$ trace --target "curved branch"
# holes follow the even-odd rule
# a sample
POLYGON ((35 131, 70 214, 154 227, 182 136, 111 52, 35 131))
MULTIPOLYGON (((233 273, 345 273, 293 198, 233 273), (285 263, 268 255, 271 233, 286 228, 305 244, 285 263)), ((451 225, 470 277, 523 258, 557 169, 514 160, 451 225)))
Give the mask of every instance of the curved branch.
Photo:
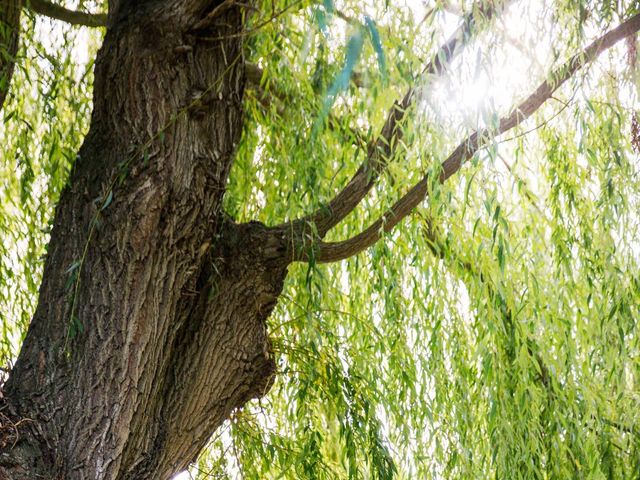
POLYGON ((94 14, 78 11, 71 10, 45 0, 29 0, 28 5, 35 13, 66 22, 73 25, 80 25, 92 27, 97 27, 106 26, 107 14, 94 14))
MULTIPOLYGON (((402 137, 402 124, 408 110, 414 103, 416 91, 416 87, 411 87, 400 101, 396 101, 389 111, 388 116, 377 140, 369 145, 366 159, 345 187, 326 205, 320 208, 310 215, 292 222, 304 230, 306 224, 312 223, 320 238, 324 236, 327 232, 341 221, 355 208, 371 189, 393 155, 402 137)), ((461 25, 446 43, 442 45, 431 61, 424 68, 420 75, 440 75, 455 55, 461 51, 461 47, 469 42, 476 24, 481 17, 489 19, 495 15, 497 11, 508 4, 512 0, 500 0, 495 2, 482 2, 469 14, 465 16, 461 25)))
MULTIPOLYGON (((513 128, 528 118, 562 85, 579 69, 591 62, 601 53, 622 39, 640 30, 640 13, 602 36, 579 53, 575 55, 562 67, 554 72, 550 80, 544 81, 528 98, 515 108, 509 116, 502 118, 495 130, 485 129, 473 133, 465 139, 441 165, 440 175, 436 181, 443 183, 461 168, 464 162, 470 158, 493 138, 513 128)), ((345 259, 358 253, 371 246, 409 214, 427 195, 431 179, 427 174, 402 197, 384 214, 364 231, 348 240, 337 242, 318 242, 312 254, 316 262, 331 262, 345 259)), ((299 260, 305 261, 309 260, 310 254, 303 249, 298 249, 299 260)))

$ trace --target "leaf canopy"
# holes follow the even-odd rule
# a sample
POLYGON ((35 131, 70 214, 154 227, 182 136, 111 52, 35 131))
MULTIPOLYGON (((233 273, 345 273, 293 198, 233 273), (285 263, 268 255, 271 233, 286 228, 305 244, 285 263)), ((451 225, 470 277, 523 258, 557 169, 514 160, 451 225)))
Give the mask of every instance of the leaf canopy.
MULTIPOLYGON (((640 314, 640 159, 638 131, 640 72, 633 36, 576 73, 531 118, 501 136, 494 136, 449 182, 431 184, 427 201, 371 248, 342 262, 324 265, 312 261, 292 265, 284 292, 268 326, 278 365, 276 382, 266 397, 234 413, 193 468, 195 478, 369 479, 408 478, 635 478, 640 476, 640 347, 637 324, 640 314)), ((245 128, 229 181, 224 208, 237 221, 257 220, 273 226, 322 208, 348 181, 367 156, 366 142, 375 140, 393 104, 411 87, 419 91, 386 169, 363 203, 326 236, 328 240, 346 239, 364 230, 427 172, 434 172, 464 137, 477 128, 492 127, 553 71, 592 40, 639 12, 636 1, 518 1, 491 19, 480 18, 469 43, 441 75, 421 76, 425 64, 473 5, 466 2, 318 2, 273 0, 247 13, 246 61, 255 68, 245 93, 245 128)), ((93 63, 103 30, 65 26, 27 11, 22 20, 21 46, 0 129, 0 351, 4 365, 14 360, 34 308, 54 209, 90 120, 93 63)))

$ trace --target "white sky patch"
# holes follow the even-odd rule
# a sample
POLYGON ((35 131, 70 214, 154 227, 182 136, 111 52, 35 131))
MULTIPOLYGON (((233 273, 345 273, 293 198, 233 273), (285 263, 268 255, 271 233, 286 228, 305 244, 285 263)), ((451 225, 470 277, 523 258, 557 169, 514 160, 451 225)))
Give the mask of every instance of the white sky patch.
MULTIPOLYGON (((467 131, 486 124, 488 116, 497 110, 503 112, 512 106, 517 94, 529 91, 531 86, 543 80, 551 58, 552 36, 540 37, 539 32, 551 31, 550 19, 542 14, 546 2, 539 1, 517 2, 497 25, 503 29, 503 41, 495 51, 480 38, 476 44, 468 48, 460 58, 453 62, 448 74, 430 86, 424 100, 426 108, 432 109, 436 116, 446 123, 453 123, 467 131)), ((51 52, 62 44, 64 23, 39 18, 36 24, 36 34, 42 38, 49 38, 51 52)), ((72 54, 73 60, 81 64, 89 63, 88 29, 79 29, 72 54)), ((461 283, 458 287, 459 302, 455 307, 469 324, 472 320, 469 311, 469 298, 465 287, 461 283)), ((442 12, 440 17, 444 39, 455 30, 460 19, 451 13, 442 12)), ((630 108, 638 106, 637 94, 629 87, 621 87, 619 100, 630 108)), ((425 2, 418 0, 408 0, 404 3, 412 11, 415 18, 423 18, 427 10, 425 2)), ((251 195, 262 209, 266 203, 264 193, 254 185, 251 195)), ((186 471, 174 476, 172 480, 189 480, 195 476, 186 471)), ((386 435, 389 429, 384 411, 377 411, 386 435)), ((261 163, 264 148, 262 144, 256 149, 254 162, 261 163)), ((347 293, 349 282, 345 272, 341 282, 342 289, 347 293)), ((636 243, 632 246, 636 259, 640 258, 640 245, 636 243)), ((376 324, 383 320, 381 312, 376 312, 372 321, 376 324)), ((425 430, 424 435, 430 435, 439 426, 436 424, 425 430)), ((346 36, 346 26, 335 21, 335 28, 344 29, 342 33, 346 36)), ((345 358, 341 354, 340 359, 346 373, 348 365, 345 358)), ((265 183, 264 174, 259 170, 257 181, 265 183)), ((337 34, 334 38, 337 45, 345 41, 337 34)), ((18 254, 23 248, 19 243, 15 250, 18 254)), ((620 232, 620 237, 629 238, 628 233, 620 232)), ((268 424, 270 418, 264 417, 263 423, 268 424)), ((526 179, 535 184, 536 177, 526 179)), ((411 292, 404 292, 409 299, 411 292)), ((503 168, 496 161, 497 168, 503 168)))
POLYGON ((194 478, 192 474, 187 471, 184 471, 179 473, 172 478, 172 480, 191 480, 194 478))
MULTIPOLYGON (((542 2, 517 2, 505 12, 504 17, 497 21, 498 37, 493 36, 489 39, 481 32, 478 36, 451 64, 446 74, 427 87, 424 106, 434 110, 438 118, 445 122, 471 129, 486 126, 496 112, 505 112, 522 98, 516 98, 518 93, 529 90, 534 81, 542 81, 544 77, 543 65, 548 63, 552 40, 551 35, 544 35, 540 38, 535 38, 542 31, 550 31, 550 19, 545 19, 542 2), (542 24, 532 32, 531 23, 542 24)), ((460 20, 453 15, 445 15, 446 29, 453 32, 460 20)))
MULTIPOLYGON (((79 26, 71 26, 61 21, 37 15, 35 25, 35 37, 48 40, 43 42, 50 59, 56 59, 56 52, 61 51, 65 43, 65 36, 72 42, 74 46, 70 53, 72 61, 79 65, 87 65, 93 60, 91 44, 91 38, 93 33, 90 28, 79 26)), ((77 78, 74 79, 79 82, 84 72, 82 68, 78 68, 76 72, 77 78)), ((77 6, 67 4, 67 8, 77 8, 77 6)), ((47 62, 47 59, 41 59, 42 62, 47 62)), ((95 7, 92 11, 99 11, 95 7)))

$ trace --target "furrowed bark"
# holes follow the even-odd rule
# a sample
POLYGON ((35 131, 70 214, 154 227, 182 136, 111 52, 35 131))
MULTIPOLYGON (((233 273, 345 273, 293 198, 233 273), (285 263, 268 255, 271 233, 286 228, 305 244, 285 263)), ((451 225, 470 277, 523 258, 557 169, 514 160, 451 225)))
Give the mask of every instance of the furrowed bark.
POLYGON ((229 412, 269 390, 275 368, 263 323, 278 299, 291 257, 289 229, 268 228, 259 223, 237 224, 223 214, 221 204, 229 172, 242 127, 242 99, 246 73, 242 56, 242 6, 231 2, 169 0, 142 2, 110 1, 107 35, 96 62, 94 106, 91 128, 56 211, 38 304, 19 357, 0 397, 0 477, 18 480, 42 478, 87 479, 165 479, 188 466, 229 412), (19 434, 4 443, 5 417, 17 426, 19 434))
POLYGON ((242 100, 245 77, 242 50, 242 16, 238 6, 230 6, 198 32, 192 29, 216 4, 177 1, 111 4, 108 33, 96 61, 93 115, 89 132, 57 208, 37 308, 18 359, 4 388, 5 406, 1 409, 20 425, 20 437, 0 452, 0 478, 129 479, 165 479, 188 466, 231 411, 267 391, 275 371, 263 322, 275 305, 286 273, 283 235, 258 223, 239 225, 224 216, 221 205, 231 163, 242 129, 242 100), (204 41, 202 35, 220 40, 204 41))

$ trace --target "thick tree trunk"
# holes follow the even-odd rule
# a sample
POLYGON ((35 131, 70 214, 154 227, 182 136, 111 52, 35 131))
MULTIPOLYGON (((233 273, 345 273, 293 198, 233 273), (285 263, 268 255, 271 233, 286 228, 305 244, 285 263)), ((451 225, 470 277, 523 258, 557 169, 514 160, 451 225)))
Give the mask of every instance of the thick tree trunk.
POLYGON ((163 1, 111 4, 108 32, 97 59, 92 126, 78 157, 70 182, 57 207, 38 306, 17 362, 4 389, 6 408, 14 422, 23 419, 17 444, 8 444, 0 455, 0 478, 129 479, 165 479, 189 465, 231 410, 265 393, 275 372, 263 323, 275 304, 286 274, 285 246, 280 234, 257 223, 239 225, 225 218, 221 205, 230 166, 241 134, 244 73, 242 53, 242 14, 236 6, 223 10, 207 25, 194 26, 218 6, 209 1, 163 1))

